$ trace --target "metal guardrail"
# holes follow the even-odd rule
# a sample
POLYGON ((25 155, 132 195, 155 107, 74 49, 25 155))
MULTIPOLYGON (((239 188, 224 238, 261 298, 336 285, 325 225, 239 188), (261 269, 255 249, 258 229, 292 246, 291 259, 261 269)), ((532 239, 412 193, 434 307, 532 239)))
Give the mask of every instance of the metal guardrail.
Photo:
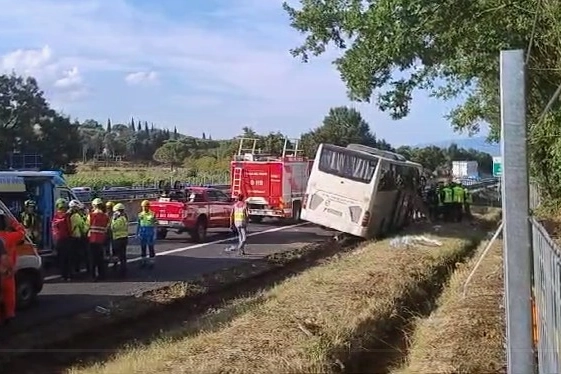
MULTIPOLYGON (((159 193, 159 188, 121 188, 116 186, 114 189, 88 192, 74 192, 80 201, 85 202, 89 202, 95 197, 99 197, 105 200, 132 200, 156 198, 159 193)), ((498 178, 489 178, 487 179, 478 181, 472 180, 474 181, 467 180, 461 182, 471 190, 475 190, 479 188, 484 188, 498 183, 498 178)), ((204 186, 224 190, 228 190, 231 186, 228 184, 222 184, 220 185, 206 185, 204 186)))

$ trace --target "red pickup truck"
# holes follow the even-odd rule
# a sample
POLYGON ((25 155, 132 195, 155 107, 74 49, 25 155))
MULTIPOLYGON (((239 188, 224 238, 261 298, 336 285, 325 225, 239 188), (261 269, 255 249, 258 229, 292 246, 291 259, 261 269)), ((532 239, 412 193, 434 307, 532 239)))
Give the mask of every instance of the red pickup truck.
POLYGON ((162 196, 156 201, 151 203, 151 209, 154 213, 158 222, 157 233, 157 239, 165 239, 166 235, 169 230, 174 230, 178 233, 188 232, 196 242, 205 242, 208 229, 212 229, 221 228, 231 230, 230 223, 230 218, 234 202, 232 198, 221 191, 213 188, 199 187, 189 187, 184 189, 172 191, 166 196, 162 196))

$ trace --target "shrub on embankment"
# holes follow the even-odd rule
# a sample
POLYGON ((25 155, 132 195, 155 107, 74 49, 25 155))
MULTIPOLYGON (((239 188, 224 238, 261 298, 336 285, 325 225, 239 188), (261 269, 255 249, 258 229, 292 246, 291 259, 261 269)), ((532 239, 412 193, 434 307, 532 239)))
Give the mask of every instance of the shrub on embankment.
POLYGON ((468 285, 464 298, 463 291, 465 282, 486 245, 481 245, 476 256, 456 271, 438 301, 438 307, 428 318, 419 320, 412 338, 407 365, 391 374, 408 374, 437 373, 448 374, 505 373, 504 365, 506 361, 505 345, 504 297, 502 241, 495 242, 468 285))
POLYGON ((152 373, 156 372, 211 373, 303 373, 308 372, 327 373, 353 369, 348 364, 359 359, 360 354, 366 353, 364 348, 385 336, 402 323, 410 308, 425 300, 440 289, 451 268, 473 250, 481 237, 481 229, 465 225, 443 225, 435 238, 443 242, 441 247, 392 248, 387 240, 368 244, 353 252, 323 265, 311 269, 278 285, 268 292, 263 303, 259 303, 224 324, 223 328, 202 332, 196 336, 170 342, 159 341, 146 348, 134 350, 118 356, 105 364, 83 369, 75 369, 72 373, 152 373))

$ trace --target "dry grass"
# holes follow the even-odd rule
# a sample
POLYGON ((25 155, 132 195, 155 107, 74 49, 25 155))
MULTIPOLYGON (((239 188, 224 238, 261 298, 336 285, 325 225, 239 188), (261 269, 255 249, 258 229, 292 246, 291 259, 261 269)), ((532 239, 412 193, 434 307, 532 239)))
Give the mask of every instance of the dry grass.
POLYGON ((118 355, 106 363, 84 368, 75 368, 70 372, 75 374, 152 373, 160 372, 177 373, 318 373, 339 372, 344 361, 363 350, 363 344, 368 343, 372 336, 381 336, 399 319, 406 306, 419 296, 419 284, 427 285, 441 281, 439 274, 459 261, 476 243, 476 230, 466 230, 467 225, 444 225, 436 238, 443 243, 442 247, 423 247, 400 249, 390 247, 388 240, 369 244, 338 259, 313 268, 278 285, 265 294, 263 302, 253 304, 250 300, 237 305, 250 305, 244 314, 240 314, 217 329, 210 319, 209 328, 193 336, 188 333, 194 330, 186 326, 174 332, 174 336, 189 335, 182 339, 161 339, 146 347, 140 347, 118 355))
MULTIPOLYGON (((449 374, 505 373, 504 367, 505 361, 505 333, 503 298, 503 268, 502 241, 496 241, 469 283, 465 299, 463 295, 463 286, 478 259, 477 255, 454 273, 438 302, 439 306, 428 318, 419 321, 413 337, 407 367, 392 372, 395 374, 430 374, 434 373, 449 374)), ((478 255, 484 250, 486 243, 478 249, 478 255)))

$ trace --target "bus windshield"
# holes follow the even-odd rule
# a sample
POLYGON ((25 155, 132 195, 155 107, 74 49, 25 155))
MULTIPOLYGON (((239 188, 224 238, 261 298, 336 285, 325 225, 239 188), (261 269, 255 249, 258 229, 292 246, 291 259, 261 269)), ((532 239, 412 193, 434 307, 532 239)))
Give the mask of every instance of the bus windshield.
POLYGON ((329 148, 324 145, 320 154, 318 169, 322 172, 338 176, 347 179, 364 183, 371 183, 378 164, 378 160, 375 156, 361 155, 357 152, 343 149, 339 150, 329 147, 329 148))

